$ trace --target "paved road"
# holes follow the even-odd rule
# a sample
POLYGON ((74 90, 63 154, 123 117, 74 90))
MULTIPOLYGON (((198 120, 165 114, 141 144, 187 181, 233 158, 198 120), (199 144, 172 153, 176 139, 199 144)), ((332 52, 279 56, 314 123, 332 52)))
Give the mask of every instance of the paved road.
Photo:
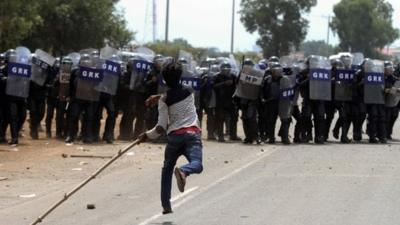
MULTIPOLYGON (((112 168, 69 200, 46 219, 42 224, 47 225, 132 225, 137 224, 190 225, 251 224, 292 225, 296 224, 313 225, 347 224, 352 225, 381 225, 400 224, 400 143, 393 143, 389 145, 374 145, 364 144, 352 145, 330 144, 324 146, 310 145, 293 145, 288 147, 280 145, 246 146, 235 143, 222 144, 205 142, 205 169, 204 174, 190 177, 186 194, 179 194, 174 186, 174 215, 160 216, 159 191, 160 168, 162 161, 162 151, 152 152, 152 158, 139 168, 131 160, 123 159, 117 162, 112 168), (96 203, 96 210, 86 210, 86 203, 96 203)), ((52 189, 52 183, 47 184, 50 191, 34 198, 0 208, 0 225, 20 225, 29 224, 49 206, 80 180, 66 180, 67 185, 63 186, 58 183, 52 189)), ((144 152, 138 148, 134 157, 138 157, 144 152)))

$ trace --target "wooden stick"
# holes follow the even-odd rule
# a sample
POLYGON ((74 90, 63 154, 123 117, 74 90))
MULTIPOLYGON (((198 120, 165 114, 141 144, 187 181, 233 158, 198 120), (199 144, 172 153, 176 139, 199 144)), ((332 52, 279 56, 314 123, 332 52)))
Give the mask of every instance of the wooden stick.
POLYGON ((117 154, 110 160, 106 163, 89 177, 71 191, 69 193, 65 193, 63 198, 52 206, 42 215, 35 220, 35 222, 31 223, 31 225, 35 225, 42 222, 45 217, 46 217, 59 206, 68 199, 79 190, 92 180, 94 179, 105 169, 120 157, 127 152, 133 147, 139 143, 139 140, 136 140, 128 146, 122 150, 119 150, 117 154))
POLYGON ((113 158, 113 156, 105 156, 89 155, 74 155, 62 154, 62 157, 65 158, 71 157, 72 158, 99 158, 104 159, 109 158, 113 158))

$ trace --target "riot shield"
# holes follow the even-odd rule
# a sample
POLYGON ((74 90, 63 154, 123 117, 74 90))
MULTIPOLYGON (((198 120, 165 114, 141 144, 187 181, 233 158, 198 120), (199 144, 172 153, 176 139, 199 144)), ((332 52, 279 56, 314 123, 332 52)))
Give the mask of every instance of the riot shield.
MULTIPOLYGON (((104 59, 109 59, 115 56, 115 55, 119 55, 119 51, 117 49, 107 46, 103 48, 100 51, 100 57, 104 59)), ((118 58, 120 58, 119 56, 118 58)))
POLYGON ((153 66, 153 62, 148 60, 142 56, 136 55, 131 62, 128 62, 131 64, 131 68, 130 89, 134 91, 143 93, 146 92, 146 88, 144 84, 144 83, 147 78, 148 73, 150 72, 153 66))
POLYGON ((233 54, 230 54, 229 57, 229 63, 231 66, 231 73, 235 75, 237 77, 239 75, 240 71, 238 64, 233 54))
POLYGON ((70 58, 71 58, 72 62, 72 68, 77 68, 79 65, 79 63, 81 56, 79 53, 75 52, 71 53, 67 56, 70 58))
POLYGON ((280 90, 279 111, 279 115, 281 119, 281 120, 286 119, 288 119, 292 117, 292 112, 294 93, 294 87, 293 82, 289 77, 285 76, 283 76, 280 81, 280 90))
POLYGON ((384 65, 383 61, 377 60, 367 60, 364 64, 364 99, 364 103, 369 104, 385 104, 385 97, 384 90, 385 86, 384 71, 384 65))
POLYGON ((56 60, 55 58, 46 52, 42 51, 44 50, 37 49, 31 59, 32 73, 31 80, 40 86, 43 86, 46 80, 47 76, 47 72, 49 68, 49 67, 53 66, 56 60))
POLYGON ((240 98, 251 100, 257 100, 258 97, 261 89, 263 78, 264 75, 262 71, 257 69, 254 67, 245 65, 243 68, 239 77, 239 81, 234 95, 240 98))
POLYGON ((352 100, 352 86, 354 75, 356 71, 352 69, 338 68, 336 72, 335 81, 335 90, 334 97, 336 101, 343 101, 347 102, 352 100))
POLYGON ((151 49, 144 47, 140 47, 135 49, 132 51, 141 57, 146 59, 147 60, 152 62, 154 58, 155 54, 151 49))
MULTIPOLYGON (((65 59, 64 58, 60 65, 59 78, 59 97, 60 101, 66 101, 69 96, 70 88, 70 84, 72 68, 73 62, 65 59)), ((68 59, 70 59, 69 56, 68 59)))
POLYGON ((296 61, 295 57, 291 55, 286 55, 288 56, 284 56, 280 57, 279 62, 283 69, 284 74, 287 75, 291 75, 292 71, 292 68, 296 61))
POLYGON ((94 48, 86 48, 88 49, 83 49, 79 51, 80 56, 81 55, 86 54, 91 55, 98 50, 94 48))
POLYGON ((352 68, 353 70, 357 70, 361 69, 361 65, 364 60, 364 57, 363 53, 354 53, 352 54, 353 56, 352 68))
MULTIPOLYGON (((96 86, 96 90, 100 92, 106 93, 114 96, 116 94, 118 86, 119 78, 121 74, 121 63, 120 65, 121 60, 120 57, 115 54, 110 56, 107 54, 101 55, 103 57, 101 58, 106 59, 104 64, 103 67, 104 72, 103 73, 103 78, 101 82, 96 86)), ((111 52, 116 52, 114 51, 108 51, 111 52)))
POLYGON ((29 60, 31 53, 26 47, 17 47, 15 55, 10 56, 8 67, 8 75, 6 89, 6 95, 24 98, 26 98, 29 96, 29 92, 31 72, 31 66, 29 60))
POLYGON ((310 75, 309 73, 310 83, 310 99, 313 100, 331 101, 331 91, 332 87, 331 80, 331 66, 328 59, 322 56, 310 56, 309 61, 310 75))
POLYGON ((391 89, 390 89, 389 93, 387 93, 386 97, 385 106, 388 107, 396 107, 398 104, 400 100, 400 80, 398 80, 398 82, 397 80, 391 89))
POLYGON ((94 64, 93 59, 90 57, 86 59, 81 59, 79 68, 78 79, 75 96, 77 99, 89 101, 98 101, 100 94, 95 88, 98 84, 98 83, 102 81, 103 77, 103 65, 104 61, 98 59, 94 64))

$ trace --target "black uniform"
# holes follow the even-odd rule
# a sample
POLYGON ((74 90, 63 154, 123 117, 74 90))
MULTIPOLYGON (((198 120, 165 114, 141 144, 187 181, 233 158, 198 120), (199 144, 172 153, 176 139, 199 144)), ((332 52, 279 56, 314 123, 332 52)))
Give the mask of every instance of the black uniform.
POLYGON ((238 140, 237 133, 237 126, 238 116, 237 109, 233 102, 233 98, 232 97, 236 89, 235 84, 236 77, 232 74, 227 75, 220 73, 216 75, 213 88, 214 88, 216 101, 216 109, 215 113, 216 117, 216 130, 218 138, 218 141, 224 141, 224 124, 225 118, 229 118, 229 127, 228 125, 229 130, 229 134, 230 140, 238 140))
MULTIPOLYGON (((264 81, 262 96, 264 104, 265 119, 267 131, 266 131, 269 144, 275 143, 275 130, 276 124, 279 114, 279 107, 281 96, 281 90, 280 85, 282 77, 278 77, 274 78, 273 76, 267 76, 264 81)), ((281 119, 281 123, 280 134, 283 143, 290 144, 288 136, 289 128, 291 120, 289 119, 281 119)))
POLYGON ((133 112, 132 103, 133 105, 132 91, 129 90, 129 86, 130 78, 131 74, 129 66, 127 72, 123 73, 120 78, 117 93, 115 97, 115 104, 117 113, 123 113, 121 118, 119 127, 120 133, 118 139, 121 140, 133 140, 133 112))
POLYGON ((83 115, 83 120, 81 124, 81 130, 83 131, 82 136, 84 143, 93 143, 93 124, 97 102, 90 101, 78 99, 75 96, 78 78, 79 69, 74 69, 71 75, 70 92, 74 94, 71 95, 71 102, 68 109, 68 136, 66 140, 67 143, 72 143, 77 137, 79 121, 81 116, 83 115))
MULTIPOLYGON (((397 106, 391 107, 385 107, 386 123, 386 135, 387 139, 391 140, 392 138, 393 128, 396 120, 397 120, 399 113, 399 109, 398 104, 397 106)), ((385 89, 388 89, 393 87, 394 85, 399 79, 393 75, 389 75, 385 77, 385 89)))
MULTIPOLYGON (((58 104, 58 93, 59 89, 56 85, 57 80, 59 71, 59 67, 52 67, 49 71, 48 81, 46 82, 47 84, 47 99, 46 104, 47 102, 46 117, 45 121, 46 125, 46 136, 49 138, 53 137, 52 136, 52 124, 54 116, 54 112, 57 108, 58 104)), ((56 123, 56 133, 59 134, 57 127, 57 120, 56 123)))
POLYGON ((207 136, 208 140, 216 140, 215 136, 216 128, 215 124, 216 122, 216 99, 215 92, 213 88, 215 80, 215 78, 205 75, 202 79, 202 84, 200 92, 200 97, 201 105, 205 112, 207 116, 207 122, 206 120, 207 130, 207 136))
POLYGON ((5 93, 6 89, 7 72, 7 68, 6 64, 4 65, 0 65, 0 143, 4 143, 7 141, 6 138, 6 129, 8 124, 7 117, 7 106, 8 108, 7 102, 7 98, 5 93))
POLYGON ((310 81, 308 77, 309 71, 304 69, 301 73, 299 83, 300 93, 303 99, 301 114, 302 119, 303 123, 302 128, 302 133, 303 141, 307 142, 311 140, 311 132, 312 122, 311 118, 313 117, 314 125, 314 142, 319 144, 324 143, 325 139, 325 133, 326 129, 325 122, 325 105, 324 101, 316 100, 311 100, 309 90, 310 92, 310 81))
POLYGON ((94 109, 95 119, 93 123, 93 132, 95 140, 95 141, 99 141, 96 139, 99 139, 101 123, 101 119, 103 114, 103 109, 106 109, 107 115, 104 131, 103 135, 102 140, 107 142, 108 143, 112 143, 114 139, 114 131, 116 120, 116 111, 114 101, 114 96, 101 92, 100 95, 99 102, 96 102, 95 105, 94 109))

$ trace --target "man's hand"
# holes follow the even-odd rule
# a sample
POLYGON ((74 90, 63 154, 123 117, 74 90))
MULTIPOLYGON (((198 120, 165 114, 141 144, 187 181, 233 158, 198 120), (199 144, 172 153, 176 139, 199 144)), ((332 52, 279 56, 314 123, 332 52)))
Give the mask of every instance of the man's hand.
POLYGON ((138 141, 137 145, 138 143, 138 145, 147 141, 148 137, 147 137, 146 133, 143 133, 139 135, 137 139, 138 141))
POLYGON ((149 107, 149 106, 151 107, 157 105, 158 102, 161 97, 161 95, 153 95, 151 96, 146 100, 145 105, 149 107))

